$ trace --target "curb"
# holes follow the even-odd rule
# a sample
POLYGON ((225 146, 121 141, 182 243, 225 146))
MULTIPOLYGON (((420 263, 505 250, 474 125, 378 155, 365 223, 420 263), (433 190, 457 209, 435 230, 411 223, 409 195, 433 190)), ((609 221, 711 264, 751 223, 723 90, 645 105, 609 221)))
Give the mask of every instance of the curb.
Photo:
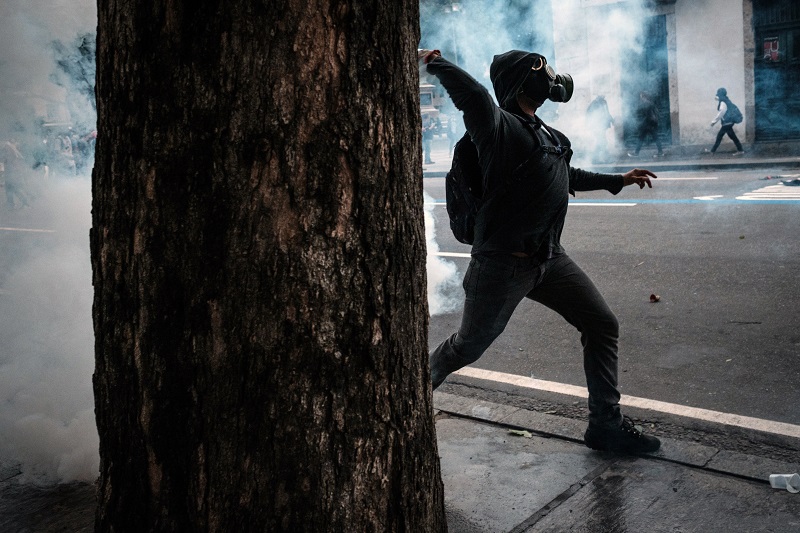
MULTIPOLYGON (((582 444, 586 423, 577 420, 546 414, 515 407, 462 397, 437 391, 434 395, 434 409, 452 416, 458 417, 515 429, 526 430, 541 436, 566 440, 582 444)), ((800 471, 800 464, 789 463, 689 442, 659 437, 662 442, 661 449, 657 453, 639 456, 643 458, 661 460, 689 467, 768 484, 770 474, 800 471)))

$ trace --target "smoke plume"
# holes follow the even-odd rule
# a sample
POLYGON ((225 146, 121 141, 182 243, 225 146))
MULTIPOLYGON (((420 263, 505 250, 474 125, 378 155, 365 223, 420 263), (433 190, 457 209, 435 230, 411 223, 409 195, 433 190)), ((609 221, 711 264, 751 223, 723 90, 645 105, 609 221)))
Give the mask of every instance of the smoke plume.
POLYGON ((26 162, 25 188, 31 207, 12 210, 0 195, 0 245, 7 256, 0 263, 0 459, 20 463, 23 480, 42 483, 95 480, 98 474, 98 437, 94 417, 91 379, 94 363, 91 313, 92 295, 88 234, 91 223, 90 162, 80 175, 60 168, 53 159, 56 137, 85 131, 68 130, 71 124, 92 128, 96 118, 79 91, 85 91, 86 80, 75 79, 57 65, 59 51, 66 52, 80 36, 96 31, 96 3, 87 0, 4 0, 0 5, 0 142, 14 137, 26 162))
MULTIPOLYGON (((616 126, 605 132, 609 152, 613 153, 621 149, 619 136, 622 123, 634 114, 635 109, 625 107, 617 89, 621 67, 620 59, 641 52, 647 11, 643 0, 613 3, 592 10, 592 17, 585 17, 586 6, 579 0, 517 2, 506 0, 468 0, 463 2, 422 9, 420 48, 439 49, 449 59, 454 61, 487 87, 494 96, 488 73, 493 56, 511 49, 534 51, 545 55, 558 72, 569 73, 575 81, 575 94, 569 102, 562 104, 547 102, 537 113, 549 124, 565 133, 572 141, 575 154, 573 161, 578 165, 590 162, 596 145, 586 114, 589 103, 598 96, 605 96, 616 126), (584 46, 579 39, 589 30, 594 38, 584 46)), ((632 79, 646 79, 648 74, 628 71, 625 75, 632 79)))
POLYGON ((429 312, 431 316, 457 311, 462 302, 462 298, 456 265, 434 254, 440 250, 436 240, 435 220, 433 216, 434 199, 425 192, 424 196, 425 208, 424 217, 427 248, 427 285, 429 312))

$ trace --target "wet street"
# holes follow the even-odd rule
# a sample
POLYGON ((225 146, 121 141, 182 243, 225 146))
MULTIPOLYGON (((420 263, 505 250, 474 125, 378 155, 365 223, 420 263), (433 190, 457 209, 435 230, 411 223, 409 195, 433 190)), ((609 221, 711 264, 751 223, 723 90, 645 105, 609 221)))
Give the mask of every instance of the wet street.
MULTIPOLYGON (((620 392, 661 412, 680 417, 680 425, 703 425, 705 412, 722 413, 724 421, 748 417, 747 422, 781 435, 800 436, 800 332, 795 323, 800 290, 797 278, 800 267, 800 187, 783 185, 798 170, 756 168, 730 171, 709 170, 660 172, 653 189, 626 188, 616 197, 604 191, 579 194, 571 202, 562 241, 566 250, 593 279, 621 323, 620 354, 620 392), (659 295, 659 301, 651 302, 651 294, 659 295)), ((504 333, 472 368, 490 372, 468 371, 447 381, 453 393, 511 394, 502 401, 523 402, 537 398, 556 410, 586 403, 572 393, 585 388, 579 334, 559 316, 538 304, 526 301, 520 305, 504 333), (540 379, 550 390, 545 390, 532 380, 519 386, 517 377, 540 379)), ((469 248, 452 239, 444 204, 443 178, 424 178, 424 189, 436 204, 433 208, 440 258, 453 263, 460 278, 467 269, 469 248)), ((460 309, 431 318, 430 345, 434 346, 459 327, 460 309)), ((647 160, 630 162, 647 169, 647 160)), ((461 289, 450 291, 461 297, 461 289)))

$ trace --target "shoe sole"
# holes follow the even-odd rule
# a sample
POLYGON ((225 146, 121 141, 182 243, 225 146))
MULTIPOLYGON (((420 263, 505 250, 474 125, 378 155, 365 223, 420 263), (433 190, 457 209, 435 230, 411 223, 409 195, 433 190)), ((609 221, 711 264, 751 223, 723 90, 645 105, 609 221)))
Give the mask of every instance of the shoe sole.
POLYGON ((590 449, 598 451, 606 451, 614 453, 635 455, 642 454, 647 454, 657 452, 661 446, 660 440, 656 447, 652 449, 642 450, 633 450, 622 447, 611 446, 604 443, 599 443, 596 441, 584 438, 584 444, 590 449))
POLYGON ((651 454, 656 452, 660 449, 660 445, 652 450, 632 450, 623 448, 607 447, 600 445, 595 445, 584 442, 587 447, 593 450, 603 452, 608 452, 620 454, 632 455, 651 454))

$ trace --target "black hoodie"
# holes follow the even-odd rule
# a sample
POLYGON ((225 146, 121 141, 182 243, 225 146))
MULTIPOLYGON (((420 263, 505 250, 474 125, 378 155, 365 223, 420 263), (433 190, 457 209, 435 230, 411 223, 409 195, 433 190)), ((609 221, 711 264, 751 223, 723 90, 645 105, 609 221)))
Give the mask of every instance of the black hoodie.
POLYGON ((485 187, 484 202, 477 216, 472 254, 523 253, 545 259, 564 253, 560 239, 567 210, 569 193, 573 192, 605 189, 616 195, 623 187, 622 175, 597 174, 568 166, 571 153, 569 140, 561 133, 546 126, 540 119, 527 116, 518 106, 517 95, 538 54, 514 50, 494 57, 489 71, 499 106, 494 101, 485 87, 460 68, 441 57, 434 58, 427 66, 427 71, 439 79, 457 108, 463 112, 466 129, 477 148, 485 187))

